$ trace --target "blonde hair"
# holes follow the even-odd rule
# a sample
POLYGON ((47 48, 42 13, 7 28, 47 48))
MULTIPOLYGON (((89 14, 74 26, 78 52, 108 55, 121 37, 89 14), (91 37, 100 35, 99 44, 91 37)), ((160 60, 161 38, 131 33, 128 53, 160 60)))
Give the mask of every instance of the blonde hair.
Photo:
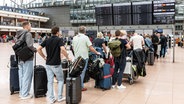
POLYGON ((97 38, 102 38, 103 36, 102 32, 98 32, 97 34, 97 38))
POLYGON ((127 32, 124 30, 120 30, 121 34, 119 35, 122 36, 127 35, 127 32))

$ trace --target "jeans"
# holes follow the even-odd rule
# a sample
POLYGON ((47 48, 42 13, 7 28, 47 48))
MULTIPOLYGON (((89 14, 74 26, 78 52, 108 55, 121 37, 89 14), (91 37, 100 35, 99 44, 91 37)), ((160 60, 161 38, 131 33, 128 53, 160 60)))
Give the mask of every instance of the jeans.
POLYGON ((167 46, 161 46, 160 57, 162 56, 165 57, 167 46))
POLYGON ((48 88, 49 99, 51 100, 55 99, 54 92, 53 83, 54 85, 54 75, 56 75, 56 78, 58 82, 58 99, 61 99, 63 96, 62 97, 63 89, 64 80, 63 75, 63 71, 61 65, 46 65, 46 69, 48 82, 47 86, 48 88))
POLYGON ((80 74, 81 80, 81 87, 84 88, 84 83, 83 82, 87 68, 88 64, 88 58, 84 60, 86 61, 85 66, 83 70, 81 76, 80 74))
POLYGON ((117 81, 117 85, 120 86, 122 83, 123 74, 126 64, 126 58, 124 59, 121 60, 123 61, 115 61, 115 64, 114 73, 112 77, 112 85, 115 85, 117 81))
POLYGON ((32 79, 33 73, 33 61, 24 61, 26 62, 20 61, 18 66, 19 68, 19 72, 18 70, 19 74, 19 84, 20 90, 19 94, 21 97, 25 97, 28 96, 30 91, 32 79))

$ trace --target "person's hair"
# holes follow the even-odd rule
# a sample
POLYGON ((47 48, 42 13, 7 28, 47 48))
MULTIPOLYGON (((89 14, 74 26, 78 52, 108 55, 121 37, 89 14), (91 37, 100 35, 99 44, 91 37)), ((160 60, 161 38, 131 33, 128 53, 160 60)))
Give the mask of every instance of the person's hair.
POLYGON ((99 38, 103 37, 103 36, 102 32, 98 32, 97 34, 97 38, 99 38))
POLYGON ((120 30, 116 30, 115 32, 115 36, 120 36, 121 33, 120 30))
POLYGON ((51 33, 54 35, 58 34, 56 33, 59 32, 59 27, 55 26, 57 27, 53 27, 51 30, 51 33))
POLYGON ((124 30, 120 30, 121 34, 120 35, 122 36, 127 35, 127 32, 124 30))
POLYGON ((25 20, 22 24, 22 27, 24 27, 30 24, 30 22, 26 21, 25 20))
POLYGON ((86 27, 84 26, 80 26, 79 29, 79 33, 86 33, 86 27))

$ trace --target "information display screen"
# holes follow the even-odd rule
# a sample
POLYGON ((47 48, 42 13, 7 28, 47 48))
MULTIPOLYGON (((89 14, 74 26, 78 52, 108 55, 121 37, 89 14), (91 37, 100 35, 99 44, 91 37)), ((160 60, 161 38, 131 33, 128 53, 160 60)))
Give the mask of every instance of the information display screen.
POLYGON ((132 5, 132 12, 133 14, 138 13, 151 13, 152 11, 152 2, 150 1, 146 2, 133 2, 132 5))
POLYGON ((114 25, 131 25, 132 24, 132 20, 131 19, 132 15, 130 14, 120 14, 118 15, 114 15, 114 25))
POLYGON ((95 7, 95 11, 96 15, 108 14, 112 14, 112 4, 106 4, 102 5, 98 5, 95 7))
POLYGON ((153 23, 156 24, 174 24, 175 22, 175 0, 163 0, 161 1, 153 1, 153 23))
POLYGON ((119 14, 131 14, 131 3, 122 3, 118 4, 113 4, 113 14, 116 14, 114 15, 119 14))
POLYGON ((113 20, 112 22, 113 18, 112 20, 112 15, 97 15, 96 18, 96 22, 97 20, 96 24, 100 26, 111 25, 113 25, 113 20))
POLYGON ((133 14, 133 25, 151 25, 152 23, 152 13, 144 13, 140 14, 133 14))
POLYGON ((164 13, 154 13, 153 16, 153 23, 156 24, 174 24, 175 20, 175 12, 168 12, 164 13))
POLYGON ((103 4, 105 5, 100 5, 95 7, 96 20, 96 24, 100 26, 109 25, 113 25, 113 19, 112 14, 113 16, 112 11, 112 4, 103 4))
POLYGON ((154 1, 153 4, 153 11, 154 13, 159 12, 174 12, 175 10, 175 0, 165 0, 163 1, 154 1))

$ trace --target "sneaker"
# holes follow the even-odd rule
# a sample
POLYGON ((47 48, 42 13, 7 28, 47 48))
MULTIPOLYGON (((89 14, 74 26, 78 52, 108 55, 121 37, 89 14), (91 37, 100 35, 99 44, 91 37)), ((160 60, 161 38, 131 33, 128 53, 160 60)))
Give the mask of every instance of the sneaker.
POLYGON ((58 99, 58 102, 62 102, 62 101, 66 100, 66 97, 62 97, 61 99, 58 99))
POLYGON ((114 85, 112 85, 113 90, 116 86, 114 85))
POLYGON ((121 84, 121 85, 116 87, 119 89, 123 89, 127 87, 121 84))
POLYGON ((21 97, 22 101, 23 100, 29 99, 33 97, 30 93, 29 95, 25 97, 21 97))
POLYGON ((50 99, 50 104, 54 104, 56 100, 55 98, 51 100, 50 99))

